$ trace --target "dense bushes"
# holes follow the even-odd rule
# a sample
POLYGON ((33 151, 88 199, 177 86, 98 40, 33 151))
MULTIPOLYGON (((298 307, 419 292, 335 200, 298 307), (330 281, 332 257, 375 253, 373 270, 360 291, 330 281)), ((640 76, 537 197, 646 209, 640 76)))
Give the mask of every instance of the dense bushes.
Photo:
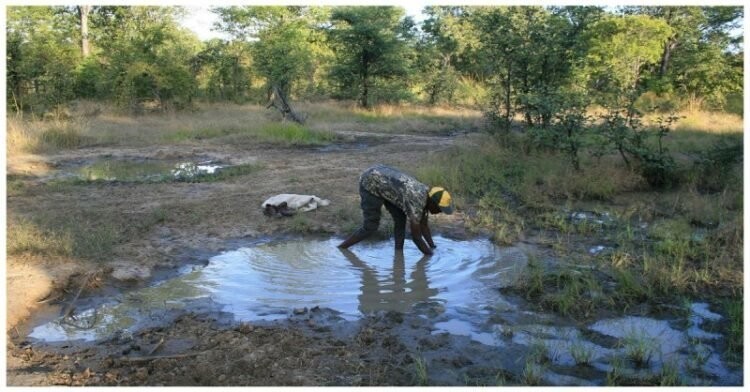
MULTIPOLYGON (((519 115, 526 127, 549 128, 585 99, 587 103, 638 110, 667 112, 697 105, 741 112, 742 80, 743 71, 741 38, 733 37, 733 27, 742 16, 742 7, 628 7, 612 11, 597 7, 427 7, 420 27, 398 7, 280 7, 236 6, 211 9, 220 19, 215 28, 227 34, 231 39, 202 42, 178 24, 184 11, 181 7, 124 6, 94 6, 87 18, 89 49, 84 56, 80 7, 8 7, 7 34, 7 101, 10 109, 44 113, 75 98, 110 100, 131 111, 188 108, 195 97, 221 101, 264 101, 268 87, 275 86, 296 99, 354 98, 363 107, 386 102, 420 101, 429 104, 474 106, 485 111, 496 133, 508 133, 519 115)), ((569 136, 565 148, 578 150, 569 136)))

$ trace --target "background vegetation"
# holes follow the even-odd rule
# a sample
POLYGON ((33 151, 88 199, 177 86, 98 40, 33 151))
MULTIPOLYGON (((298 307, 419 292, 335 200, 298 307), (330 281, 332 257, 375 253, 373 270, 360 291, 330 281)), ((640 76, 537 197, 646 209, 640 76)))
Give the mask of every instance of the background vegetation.
POLYGON ((560 115, 584 106, 599 105, 607 108, 669 111, 681 109, 730 110, 741 114, 743 67, 742 35, 737 32, 743 16, 743 7, 514 7, 426 7, 426 18, 419 26, 398 7, 264 7, 237 6, 212 8, 220 19, 215 27, 232 38, 202 42, 177 22, 185 10, 179 7, 130 6, 24 7, 16 6, 7 8, 7 104, 12 111, 40 114, 55 112, 74 99, 85 98, 110 101, 131 112, 190 108, 195 99, 260 103, 266 101, 268 86, 276 85, 296 100, 354 99, 364 108, 375 104, 404 102, 469 106, 483 110, 498 129, 508 129, 517 113, 528 126, 548 126, 560 115))

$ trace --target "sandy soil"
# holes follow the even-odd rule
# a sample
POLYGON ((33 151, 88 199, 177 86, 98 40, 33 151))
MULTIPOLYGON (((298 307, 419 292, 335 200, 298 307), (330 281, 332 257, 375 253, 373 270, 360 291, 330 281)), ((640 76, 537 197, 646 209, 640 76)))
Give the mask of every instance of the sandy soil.
MULTIPOLYGON (((22 217, 45 211, 85 210, 105 214, 126 225, 160 207, 170 218, 142 233, 136 230, 129 241, 117 245, 111 259, 96 263, 73 260, 9 258, 7 265, 8 301, 8 385, 409 385, 421 382, 415 375, 415 352, 429 352, 446 356, 446 367, 456 370, 448 376, 438 368, 429 369, 431 378, 446 384, 465 384, 466 371, 476 375, 477 383, 497 384, 498 368, 461 353, 460 347, 472 345, 468 339, 458 344, 445 337, 430 337, 428 328, 417 318, 405 321, 401 315, 379 314, 358 322, 342 322, 323 309, 273 324, 258 326, 232 324, 221 315, 174 314, 174 323, 94 346, 33 346, 22 339, 24 322, 35 309, 46 306, 44 299, 73 295, 86 275, 93 272, 100 282, 86 289, 86 293, 121 280, 142 279, 224 249, 231 240, 278 234, 295 230, 291 220, 265 217, 259 205, 268 197, 280 193, 313 194, 331 200, 332 205, 304 215, 308 232, 346 235, 344 224, 359 220, 357 181, 359 174, 372 164, 383 163, 407 169, 458 142, 472 142, 472 135, 446 136, 383 135, 350 133, 344 136, 350 141, 325 153, 313 148, 280 148, 271 146, 229 145, 214 141, 189 145, 136 148, 92 147, 50 155, 14 157, 8 164, 8 174, 25 175, 31 188, 66 162, 108 158, 186 159, 208 157, 233 164, 259 163, 263 169, 248 175, 214 183, 103 184, 70 187, 56 192, 33 192, 8 198, 8 213, 22 217), (133 356, 141 358, 164 337, 166 343, 151 355, 163 358, 127 359, 133 356), (367 140, 364 149, 357 140, 367 140), (396 327, 410 332, 393 332, 396 327)), ((434 232, 463 230, 461 214, 431 220, 434 232)))

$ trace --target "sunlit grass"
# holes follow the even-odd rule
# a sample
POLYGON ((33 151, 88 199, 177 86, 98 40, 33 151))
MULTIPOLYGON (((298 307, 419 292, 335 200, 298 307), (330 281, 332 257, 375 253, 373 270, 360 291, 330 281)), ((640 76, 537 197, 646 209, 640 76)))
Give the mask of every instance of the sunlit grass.
POLYGON ((69 256, 73 254, 74 246, 73 236, 67 231, 62 231, 46 230, 39 227, 29 220, 21 218, 8 217, 7 247, 7 251, 9 255, 28 253, 39 255, 56 255, 69 256))
POLYGON ((312 130, 300 125, 293 123, 274 123, 263 126, 260 130, 258 135, 260 140, 264 142, 268 142, 295 145, 318 145, 330 143, 335 140, 335 135, 330 132, 312 130))
POLYGON ((414 376, 416 385, 423 386, 428 385, 428 376, 426 360, 421 356, 416 355, 412 355, 413 364, 414 368, 414 376))
POLYGON ((43 121, 34 119, 26 120, 11 117, 7 119, 7 151, 9 156, 14 156, 23 153, 43 153, 82 147, 92 142, 92 138, 86 136, 88 129, 88 124, 80 119, 43 121))
POLYGON ((39 215, 32 220, 20 218, 10 218, 8 224, 8 243, 7 247, 9 255, 16 255, 26 253, 37 255, 56 256, 71 256, 92 260, 109 257, 115 243, 120 240, 120 230, 111 222, 106 219, 100 220, 95 223, 88 217, 81 216, 77 218, 72 216, 62 217, 51 215, 39 215))
POLYGON ((198 104, 196 110, 165 113, 151 113, 135 117, 100 104, 94 115, 86 116, 80 115, 65 119, 48 121, 8 119, 9 151, 41 152, 52 149, 75 148, 87 145, 138 146, 209 141, 213 143, 231 143, 238 141, 245 143, 276 143, 284 145, 309 145, 330 143, 335 140, 335 132, 423 133, 448 132, 480 128, 482 115, 476 110, 410 105, 380 105, 368 110, 360 109, 350 102, 327 101, 314 103, 297 103, 295 109, 307 115, 308 120, 304 126, 282 121, 278 113, 261 105, 245 104, 198 104))

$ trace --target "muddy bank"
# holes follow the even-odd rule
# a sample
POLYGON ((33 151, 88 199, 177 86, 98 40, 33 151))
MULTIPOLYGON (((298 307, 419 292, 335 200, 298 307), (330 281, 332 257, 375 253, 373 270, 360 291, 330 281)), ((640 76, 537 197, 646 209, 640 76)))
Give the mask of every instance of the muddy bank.
MULTIPOLYGON (((344 320, 331 310, 314 308, 302 314, 290 316, 287 320, 258 325, 250 323, 229 324, 218 315, 185 315, 176 317, 170 327, 156 328, 98 343, 95 347, 86 345, 34 346, 22 342, 11 347, 9 354, 31 364, 25 372, 20 372, 15 379, 23 386, 37 375, 35 385, 336 385, 418 385, 427 381, 419 377, 419 368, 429 362, 428 378, 438 385, 466 385, 466 376, 470 376, 479 385, 496 385, 499 377, 507 378, 494 360, 499 359, 492 348, 473 342, 469 338, 447 335, 431 335, 429 322, 422 318, 391 312, 381 312, 355 322, 344 320)), ((510 368, 517 367, 511 359, 506 365, 510 368)))
POLYGON ((512 293, 529 257, 546 257, 542 249, 497 247, 482 239, 451 240, 437 235, 438 253, 431 259, 418 260, 418 251, 404 251, 405 267, 394 257, 390 240, 362 244, 349 254, 335 249, 336 239, 282 237, 229 242, 239 250, 228 250, 209 258, 207 264, 198 263, 160 272, 153 284, 138 284, 128 288, 108 286, 88 297, 76 299, 80 309, 73 317, 59 319, 60 309, 45 322, 39 318, 9 345, 11 385, 574 385, 606 385, 615 379, 619 384, 650 385, 662 383, 666 377, 677 377, 690 385, 741 385, 742 370, 722 357, 721 316, 707 303, 693 303, 689 313, 655 313, 647 309, 625 317, 612 312, 595 316, 589 321, 576 321, 533 310, 533 306, 512 293), (338 286, 332 287, 327 275, 338 276, 338 286), (246 292, 237 284, 254 286, 246 292), (317 306, 319 302, 338 309, 317 306))
MULTIPOLYGON (((573 358, 562 347, 540 343, 545 340, 560 342, 566 327, 559 323, 545 327, 523 328, 501 334, 500 343, 492 345, 484 344, 471 337, 436 330, 434 318, 389 311, 375 312, 355 321, 346 320, 335 310, 317 308, 296 310, 280 321, 236 323, 229 315, 209 311, 194 313, 171 312, 163 315, 164 326, 145 329, 132 334, 122 334, 94 343, 31 344, 28 340, 9 343, 9 385, 149 385, 213 386, 218 385, 323 385, 452 385, 456 386, 541 385, 605 385, 613 373, 612 367, 603 366, 597 359, 621 348, 612 336, 601 334, 596 338, 595 358, 590 365, 575 366, 573 358)), ((621 384, 652 385, 661 373, 651 371, 650 367, 629 363, 618 370, 621 384)), ((719 375, 706 373, 691 380, 692 385, 742 385, 741 371, 719 375)), ((708 366, 717 366, 716 360, 710 358, 708 366)))

